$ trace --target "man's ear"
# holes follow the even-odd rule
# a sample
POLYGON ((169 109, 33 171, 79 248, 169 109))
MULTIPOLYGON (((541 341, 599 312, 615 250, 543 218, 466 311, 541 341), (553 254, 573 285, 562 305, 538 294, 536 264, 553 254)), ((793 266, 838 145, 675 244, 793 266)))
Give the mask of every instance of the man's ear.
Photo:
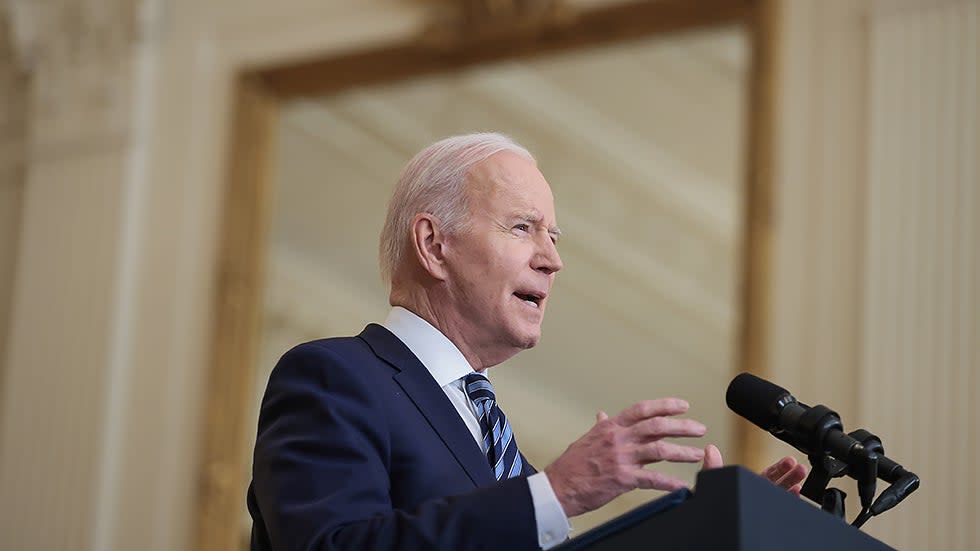
POLYGON ((413 219, 411 227, 411 237, 412 247, 422 269, 429 273, 434 279, 443 280, 447 278, 446 261, 446 234, 442 229, 438 221, 431 213, 418 213, 413 219))

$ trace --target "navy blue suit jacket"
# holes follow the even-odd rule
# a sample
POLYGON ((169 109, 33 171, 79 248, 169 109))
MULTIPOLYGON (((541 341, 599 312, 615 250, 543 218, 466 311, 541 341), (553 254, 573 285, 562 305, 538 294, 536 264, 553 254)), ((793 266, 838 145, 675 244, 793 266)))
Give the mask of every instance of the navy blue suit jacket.
POLYGON ((296 346, 282 357, 270 377, 261 408, 254 454, 253 477, 246 500, 253 522, 251 550, 451 550, 504 549, 508 551, 539 550, 533 506, 526 477, 535 471, 529 464, 523 476, 497 483, 482 451, 442 389, 412 352, 386 328, 372 324, 356 337, 325 339, 296 346))

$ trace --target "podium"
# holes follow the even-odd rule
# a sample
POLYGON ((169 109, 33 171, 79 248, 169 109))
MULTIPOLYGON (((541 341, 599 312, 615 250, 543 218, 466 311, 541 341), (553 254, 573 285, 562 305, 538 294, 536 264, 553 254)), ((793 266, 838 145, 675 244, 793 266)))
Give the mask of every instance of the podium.
POLYGON ((835 550, 874 551, 894 549, 778 487, 765 479, 737 465, 699 473, 695 492, 681 490, 641 506, 553 549, 557 551, 648 551, 668 549, 727 551, 814 551, 835 550))

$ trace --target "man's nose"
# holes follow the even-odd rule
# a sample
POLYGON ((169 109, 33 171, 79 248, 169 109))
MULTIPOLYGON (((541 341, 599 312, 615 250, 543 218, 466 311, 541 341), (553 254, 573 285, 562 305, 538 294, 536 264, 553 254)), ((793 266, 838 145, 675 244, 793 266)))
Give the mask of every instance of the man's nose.
POLYGON ((563 264, 555 244, 549 235, 543 239, 538 252, 534 258, 532 267, 537 270, 549 275, 558 272, 563 266, 563 264))

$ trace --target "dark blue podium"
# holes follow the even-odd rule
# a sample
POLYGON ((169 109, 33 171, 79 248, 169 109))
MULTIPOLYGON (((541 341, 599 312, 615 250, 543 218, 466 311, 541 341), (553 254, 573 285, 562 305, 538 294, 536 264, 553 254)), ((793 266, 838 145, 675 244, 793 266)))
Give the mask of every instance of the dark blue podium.
POLYGON ((554 551, 649 551, 667 549, 726 551, 823 551, 827 550, 884 551, 892 548, 823 511, 777 487, 761 477, 740 467, 735 466, 700 472, 695 491, 682 490, 646 504, 604 524, 558 547, 554 551))

